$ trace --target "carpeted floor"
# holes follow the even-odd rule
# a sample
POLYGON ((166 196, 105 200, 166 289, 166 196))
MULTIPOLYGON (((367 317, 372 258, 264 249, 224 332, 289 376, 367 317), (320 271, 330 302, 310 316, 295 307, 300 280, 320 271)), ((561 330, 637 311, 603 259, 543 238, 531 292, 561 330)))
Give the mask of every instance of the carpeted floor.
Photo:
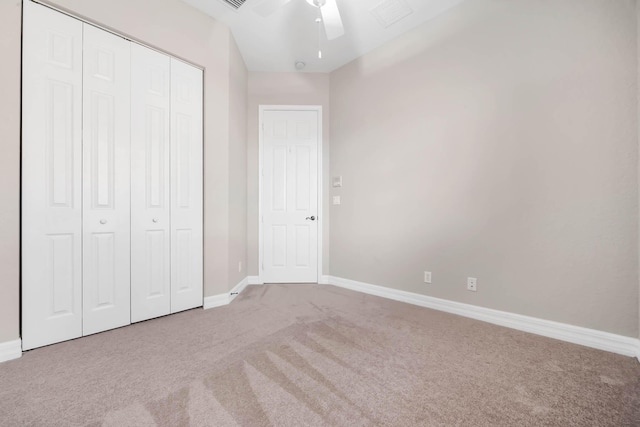
POLYGON ((20 359, 0 364, 0 426, 88 425, 93 426, 436 426, 640 426, 640 365, 637 360, 504 328, 453 315, 323 285, 268 285, 250 286, 228 306, 205 311, 198 309, 27 352, 20 359))

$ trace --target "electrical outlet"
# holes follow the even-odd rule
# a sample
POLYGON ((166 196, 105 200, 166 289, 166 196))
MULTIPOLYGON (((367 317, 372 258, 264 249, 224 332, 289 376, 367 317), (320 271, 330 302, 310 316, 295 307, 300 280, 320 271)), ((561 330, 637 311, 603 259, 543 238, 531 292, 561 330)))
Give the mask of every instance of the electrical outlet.
POLYGON ((340 205, 341 203, 341 197, 339 196, 333 196, 333 205, 340 205))
POLYGON ((477 291, 477 278, 469 277, 467 279, 467 290, 472 291, 477 291))
POLYGON ((239 261, 238 264, 238 271, 241 272, 242 272, 242 261, 239 261))
POLYGON ((424 272, 424 282, 427 283, 431 283, 432 279, 432 275, 431 272, 425 271, 424 272))

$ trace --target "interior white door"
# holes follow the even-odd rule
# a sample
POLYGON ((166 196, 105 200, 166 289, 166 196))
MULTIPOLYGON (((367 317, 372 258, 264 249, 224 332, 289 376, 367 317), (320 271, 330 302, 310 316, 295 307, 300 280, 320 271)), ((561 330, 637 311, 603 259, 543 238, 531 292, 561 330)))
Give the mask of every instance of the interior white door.
POLYGON ((82 336, 82 138, 82 23, 74 19, 27 0, 24 5, 23 68, 22 185, 22 341, 24 350, 82 336))
POLYGON ((130 41, 84 23, 83 136, 83 336, 122 326, 130 323, 130 113, 130 41))
POLYGON ((318 279, 318 193, 318 111, 276 111, 266 110, 263 115, 262 143, 263 147, 262 212, 263 253, 262 280, 266 283, 315 283, 318 279))
POLYGON ((139 45, 132 44, 131 49, 131 115, 132 119, 131 136, 131 321, 136 322, 170 313, 170 135, 170 57, 139 45))
POLYGON ((202 176, 203 124, 202 71, 172 57, 171 62, 171 248, 171 312, 173 313, 203 305, 203 225, 202 211, 203 189, 202 176))

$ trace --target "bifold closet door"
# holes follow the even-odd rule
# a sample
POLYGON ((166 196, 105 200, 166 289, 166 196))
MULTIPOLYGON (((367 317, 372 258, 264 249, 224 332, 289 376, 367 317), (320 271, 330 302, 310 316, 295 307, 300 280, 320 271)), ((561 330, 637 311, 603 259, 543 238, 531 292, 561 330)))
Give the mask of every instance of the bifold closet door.
POLYGON ((132 120, 131 133, 131 321, 135 322, 169 314, 171 301, 170 278, 170 98, 170 57, 139 45, 131 44, 131 116, 132 120))
POLYGON ((24 350, 87 335, 202 305, 203 268, 202 187, 203 87, 201 70, 33 2, 24 1, 22 121, 22 337, 24 350))
POLYGON ((203 166, 202 162, 203 146, 203 76, 202 71, 181 61, 171 58, 171 313, 177 312, 203 305, 203 220, 202 216, 203 190, 203 166))
POLYGON ((82 22, 26 0, 24 7, 22 131, 22 341, 24 350, 82 336, 82 43, 82 22))
POLYGON ((122 38, 84 23, 83 136, 83 336, 130 324, 130 72, 130 43, 122 38))

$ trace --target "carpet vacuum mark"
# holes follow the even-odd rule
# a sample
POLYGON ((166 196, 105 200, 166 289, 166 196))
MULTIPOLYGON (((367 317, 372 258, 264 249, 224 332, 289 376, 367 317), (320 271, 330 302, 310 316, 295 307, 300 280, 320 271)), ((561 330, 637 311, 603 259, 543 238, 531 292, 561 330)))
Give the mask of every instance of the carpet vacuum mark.
POLYGON ((517 426, 559 425, 640 426, 640 365, 637 360, 444 313, 328 286, 269 285, 249 287, 228 306, 206 311, 194 310, 27 352, 23 357, 0 365, 0 425, 179 426, 517 426))

